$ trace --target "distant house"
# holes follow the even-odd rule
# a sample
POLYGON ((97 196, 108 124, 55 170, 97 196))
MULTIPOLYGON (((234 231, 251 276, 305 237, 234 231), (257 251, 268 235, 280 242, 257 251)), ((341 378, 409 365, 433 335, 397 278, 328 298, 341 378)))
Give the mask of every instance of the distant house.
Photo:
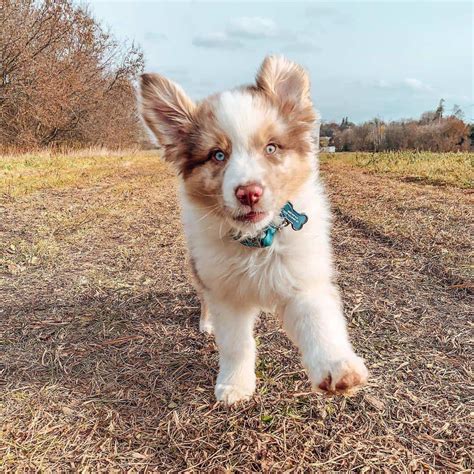
POLYGON ((320 147, 320 151, 322 152, 331 153, 335 153, 336 149, 335 146, 328 146, 324 147, 320 147))
POLYGON ((331 137, 323 136, 324 137, 320 137, 319 143, 321 152, 334 153, 335 153, 335 146, 330 142, 332 141, 331 137))

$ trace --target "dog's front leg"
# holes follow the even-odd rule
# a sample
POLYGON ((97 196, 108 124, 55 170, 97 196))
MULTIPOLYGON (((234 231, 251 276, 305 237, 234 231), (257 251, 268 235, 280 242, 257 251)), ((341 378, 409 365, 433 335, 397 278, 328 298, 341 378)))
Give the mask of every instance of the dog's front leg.
POLYGON ((238 401, 248 399, 254 394, 256 382, 255 369, 256 347, 253 332, 254 321, 258 313, 258 308, 233 305, 227 302, 216 302, 211 299, 209 303, 211 312, 213 316, 214 332, 219 351, 219 370, 215 390, 216 399, 227 404, 232 404, 238 401))
POLYGON ((337 289, 330 283, 324 283, 313 288, 311 292, 299 294, 288 301, 282 311, 284 328, 291 339, 301 352, 303 364, 307 371, 314 390, 330 393, 340 393, 349 392, 356 387, 365 383, 367 379, 368 372, 362 359, 356 355, 349 341, 345 322, 337 289))

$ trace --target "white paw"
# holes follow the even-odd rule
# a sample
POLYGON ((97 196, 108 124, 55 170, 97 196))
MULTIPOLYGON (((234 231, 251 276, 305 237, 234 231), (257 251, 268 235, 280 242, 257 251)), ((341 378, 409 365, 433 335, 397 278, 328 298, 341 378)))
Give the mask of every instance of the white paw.
POLYGON ((313 390, 329 394, 351 394, 358 388, 367 382, 368 375, 368 371, 364 363, 363 359, 353 353, 348 356, 337 360, 327 360, 314 363, 314 367, 310 372, 310 377, 312 384, 313 390))
POLYGON ((216 384, 215 391, 215 395, 217 400, 222 402, 227 405, 230 405, 240 401, 245 401, 250 399, 255 391, 255 387, 248 387, 230 384, 216 384))
POLYGON ((202 319, 201 317, 199 324, 199 329, 201 333, 206 333, 212 335, 213 333, 213 327, 212 323, 209 318, 205 319, 202 319))

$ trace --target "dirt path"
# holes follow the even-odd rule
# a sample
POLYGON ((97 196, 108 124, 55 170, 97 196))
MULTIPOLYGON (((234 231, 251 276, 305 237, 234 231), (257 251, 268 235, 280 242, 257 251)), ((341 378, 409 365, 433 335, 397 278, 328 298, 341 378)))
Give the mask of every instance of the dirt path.
POLYGON ((367 359, 372 376, 369 386, 352 399, 327 399, 311 394, 296 352, 271 316, 263 316, 257 328, 259 352, 257 396, 248 404, 228 409, 214 404, 212 386, 218 364, 214 341, 197 333, 198 302, 188 282, 184 262, 185 254, 176 207, 174 178, 169 170, 152 158, 135 162, 127 160, 117 163, 117 171, 99 183, 84 183, 3 199, 0 205, 2 256, 0 276, 0 383, 0 470, 37 469, 143 470, 147 468, 162 471, 229 469, 249 471, 380 469, 407 471, 426 469, 457 471, 472 469, 472 325, 468 259, 471 194, 454 188, 438 188, 373 176, 350 169, 325 165, 323 173, 328 184, 336 216, 334 238, 337 265, 352 337, 359 352, 367 359))

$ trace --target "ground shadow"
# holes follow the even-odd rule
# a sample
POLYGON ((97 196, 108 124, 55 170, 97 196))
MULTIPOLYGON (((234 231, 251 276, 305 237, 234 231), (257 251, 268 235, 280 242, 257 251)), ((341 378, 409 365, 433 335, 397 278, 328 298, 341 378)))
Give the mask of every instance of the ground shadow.
POLYGON ((155 292, 151 290, 138 295, 117 296, 116 292, 101 293, 100 298, 88 293, 72 300, 62 301, 59 305, 53 299, 41 301, 41 305, 26 301, 14 308, 5 308, 5 312, 16 318, 17 324, 11 327, 4 362, 4 382, 10 386, 40 385, 59 385, 74 391, 82 400, 107 399, 120 411, 127 411, 138 404, 143 411, 156 410, 170 404, 187 403, 183 393, 197 387, 210 397, 217 364, 213 338, 198 332, 199 301, 193 292, 155 292))

